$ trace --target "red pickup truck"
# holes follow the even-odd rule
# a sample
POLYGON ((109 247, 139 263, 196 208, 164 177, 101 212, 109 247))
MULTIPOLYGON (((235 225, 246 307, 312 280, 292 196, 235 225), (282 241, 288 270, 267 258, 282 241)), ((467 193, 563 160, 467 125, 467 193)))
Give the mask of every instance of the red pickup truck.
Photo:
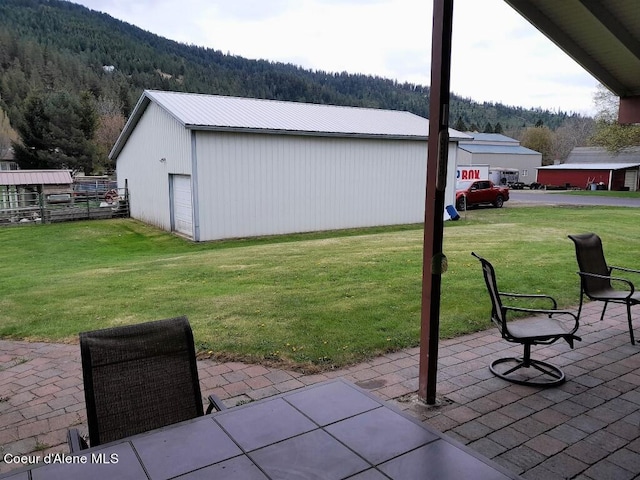
POLYGON ((457 183, 456 190, 456 206, 457 210, 462 211, 473 205, 490 204, 497 208, 501 208, 505 201, 509 201, 509 188, 495 185, 490 180, 478 180, 474 181, 461 181, 457 183))

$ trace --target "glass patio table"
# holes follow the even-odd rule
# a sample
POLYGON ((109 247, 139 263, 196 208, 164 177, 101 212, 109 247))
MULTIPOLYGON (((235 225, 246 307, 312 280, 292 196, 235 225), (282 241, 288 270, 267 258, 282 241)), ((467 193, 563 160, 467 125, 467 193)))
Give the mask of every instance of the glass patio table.
POLYGON ((501 480, 521 478, 500 466, 382 401, 356 386, 343 380, 333 380, 120 440, 83 451, 80 455, 63 454, 42 456, 33 465, 4 474, 0 478, 15 480, 51 480, 88 479, 92 480, 133 479, 166 480, 221 479, 263 480, 270 479, 337 479, 370 480, 384 479, 457 480, 466 478, 501 480))

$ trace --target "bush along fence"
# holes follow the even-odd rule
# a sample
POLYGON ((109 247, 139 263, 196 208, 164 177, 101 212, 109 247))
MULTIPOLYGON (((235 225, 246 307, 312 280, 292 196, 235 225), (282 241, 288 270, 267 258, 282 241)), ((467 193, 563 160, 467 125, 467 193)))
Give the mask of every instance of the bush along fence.
POLYGON ((5 188, 0 190, 0 226, 6 226, 30 223, 48 223, 92 219, 103 219, 129 216, 129 197, 127 188, 114 188, 104 191, 97 190, 93 191, 75 190, 71 192, 59 194, 48 194, 30 191, 20 191, 5 188))

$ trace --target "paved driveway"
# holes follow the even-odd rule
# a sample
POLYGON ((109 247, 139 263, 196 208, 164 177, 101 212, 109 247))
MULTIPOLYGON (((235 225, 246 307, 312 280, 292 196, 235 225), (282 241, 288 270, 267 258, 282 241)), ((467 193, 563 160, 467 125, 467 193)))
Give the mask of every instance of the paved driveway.
POLYGON ((594 206, 640 207, 640 198, 629 198, 582 195, 575 195, 554 191, 530 190, 510 190, 510 199, 506 206, 521 204, 560 205, 594 206))

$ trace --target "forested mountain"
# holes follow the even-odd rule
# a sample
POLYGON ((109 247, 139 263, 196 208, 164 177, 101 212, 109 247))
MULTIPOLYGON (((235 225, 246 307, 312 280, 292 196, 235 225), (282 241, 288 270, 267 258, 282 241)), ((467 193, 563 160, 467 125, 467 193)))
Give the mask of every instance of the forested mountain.
MULTIPOLYGON (((81 158, 78 167, 89 171, 109 168, 104 162, 109 149, 144 88, 318 103, 404 110, 428 117, 429 87, 370 76, 305 70, 294 65, 242 58, 215 50, 168 40, 106 15, 69 2, 57 0, 0 0, 0 106, 21 138, 24 146, 17 145, 18 161, 25 167, 68 166, 72 158, 81 158), (61 129, 74 132, 76 151, 71 152, 60 146, 40 145, 42 137, 55 135, 45 129, 43 118, 52 123, 60 122, 61 129)), ((544 125, 554 130, 573 115, 536 109, 532 110, 490 103, 476 103, 470 99, 453 96, 450 107, 451 123, 454 128, 501 131, 518 126, 544 125)))

